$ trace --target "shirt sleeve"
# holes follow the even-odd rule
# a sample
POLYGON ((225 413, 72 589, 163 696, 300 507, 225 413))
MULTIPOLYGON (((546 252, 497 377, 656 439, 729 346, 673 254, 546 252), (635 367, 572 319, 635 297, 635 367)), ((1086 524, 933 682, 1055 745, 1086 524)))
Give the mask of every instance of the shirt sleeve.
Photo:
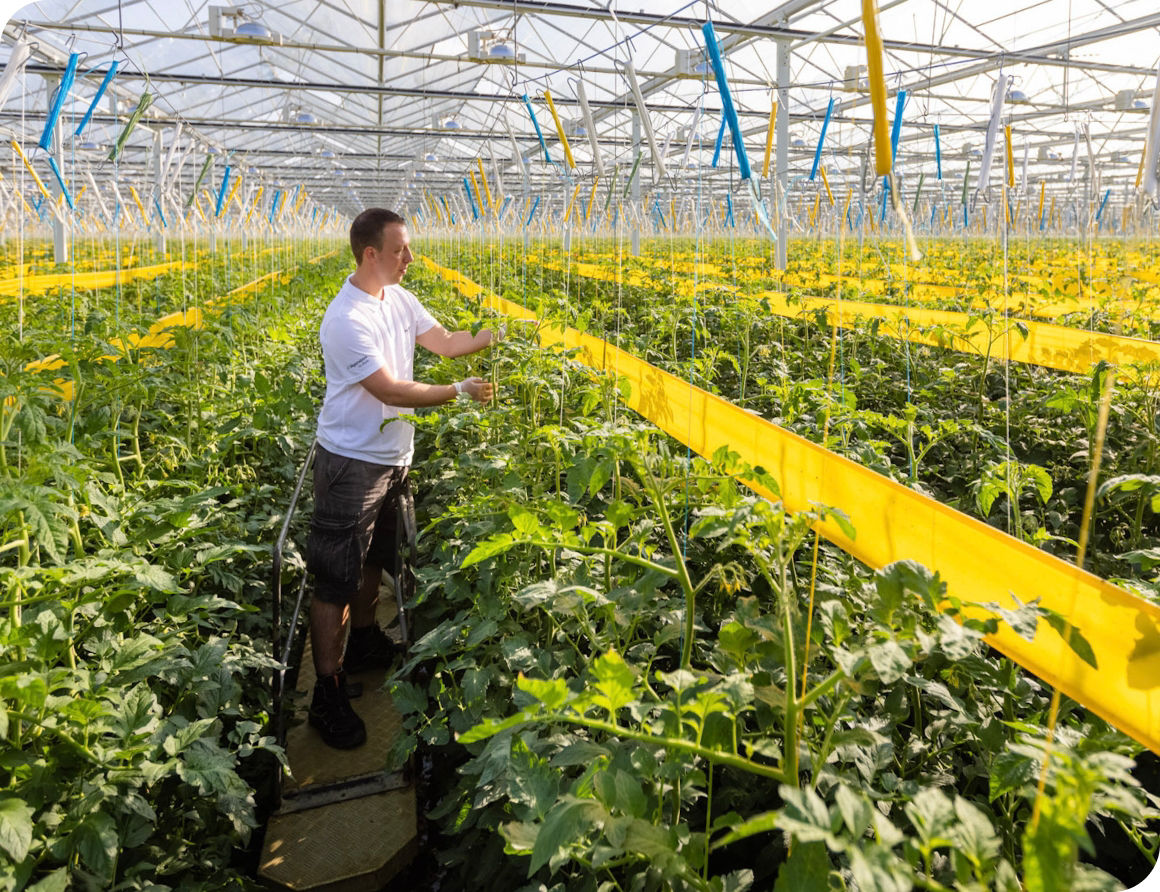
POLYGON ((387 364, 372 332, 354 315, 342 315, 328 321, 321 331, 320 336, 328 381, 339 385, 362 380, 387 364))
POLYGON ((407 302, 415 327, 415 335, 419 336, 439 324, 435 318, 423 305, 415 295, 408 290, 404 289, 407 298, 407 302))

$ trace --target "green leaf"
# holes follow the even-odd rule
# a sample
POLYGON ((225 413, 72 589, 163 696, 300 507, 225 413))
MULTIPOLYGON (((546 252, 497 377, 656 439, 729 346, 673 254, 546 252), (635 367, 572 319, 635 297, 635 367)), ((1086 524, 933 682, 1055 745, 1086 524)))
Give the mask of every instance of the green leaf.
POLYGON ((895 640, 888 640, 871 646, 868 650, 868 655, 872 665, 881 681, 886 684, 891 684, 903 677, 910 668, 911 661, 905 650, 895 640))
POLYGON ((829 874, 833 868, 823 842, 814 840, 813 842, 800 842, 794 846, 788 858, 780 867, 774 887, 774 892, 829 892, 829 874))
POLYGON ((872 817, 872 804, 865 794, 855 791, 844 785, 839 785, 836 791, 835 800, 844 821, 852 836, 859 839, 869 827, 872 817))
POLYGON ((561 679, 544 680, 529 678, 522 675, 517 679, 517 688, 529 694, 541 702, 548 710, 554 711, 559 709, 569 700, 570 692, 565 681, 561 679))
POLYGON ((1098 669, 1097 660, 1090 643, 1075 626, 1070 624, 1066 618, 1054 611, 1044 610, 1044 619, 1065 641, 1078 657, 1094 669, 1098 669))
POLYGON ((631 703, 636 699, 633 690, 635 675, 615 650, 609 650, 606 654, 596 659, 591 666, 591 670, 596 680, 595 686, 598 693, 593 698, 593 703, 608 710, 613 720, 618 709, 631 703))
POLYGON ((118 839, 116 828, 112 817, 106 813, 97 811, 89 815, 78 825, 71 838, 74 849, 84 863, 98 876, 105 877, 111 872, 117 853, 118 839))
POLYGON ((904 810, 927 850, 952 845, 950 831, 956 820, 953 804, 946 794, 936 787, 926 787, 919 791, 904 810))
POLYGON ((760 833, 771 832, 778 826, 781 812, 777 811, 768 811, 753 816, 733 826, 729 833, 713 843, 711 847, 714 851, 719 848, 760 833))
POLYGON ((954 811, 959 823, 951 830, 956 852, 968 858, 977 869, 989 863, 999 854, 1000 841, 991 822, 979 808, 960 796, 955 796, 954 811))
POLYGON ((61 867, 45 877, 33 885, 28 887, 26 892, 66 892, 69 886, 69 872, 67 868, 61 867))
POLYGON ((0 797, 0 845, 9 855, 14 862, 20 862, 26 857, 32 841, 34 810, 21 799, 14 796, 6 795, 0 797))
POLYGON ((526 509, 518 507, 508 509, 508 515, 519 538, 528 539, 535 538, 543 532, 540 522, 534 514, 526 509))
POLYGON ((620 769, 610 768, 596 774, 593 779, 597 794, 608 808, 633 817, 644 817, 648 802, 639 779, 620 769))
POLYGON ((536 837, 528 873, 529 878, 541 867, 564 849, 582 842, 592 825, 595 808, 598 815, 601 810, 594 801, 565 796, 556 803, 545 818, 536 837))
POLYGON ((532 716, 525 712, 520 712, 503 720, 493 719, 487 719, 466 731, 456 735, 457 741, 466 744, 482 741, 502 732, 526 723, 532 720, 532 716))
POLYGON ((462 562, 461 568, 465 568, 504 553, 509 550, 517 543, 510 534, 504 533, 492 537, 482 542, 473 549, 462 562))
POLYGON ((780 789, 785 805, 778 825, 792 834, 795 840, 800 843, 815 841, 824 841, 832 848, 837 849, 844 848, 844 844, 840 843, 833 834, 833 823, 826 804, 813 789, 792 787, 783 784, 780 789))
POLYGON ((992 802, 1000 796, 1012 792, 1016 792, 1034 780, 1036 773, 1036 767, 1032 759, 1025 755, 1009 751, 1005 751, 997 755, 992 764, 990 779, 989 798, 992 802))

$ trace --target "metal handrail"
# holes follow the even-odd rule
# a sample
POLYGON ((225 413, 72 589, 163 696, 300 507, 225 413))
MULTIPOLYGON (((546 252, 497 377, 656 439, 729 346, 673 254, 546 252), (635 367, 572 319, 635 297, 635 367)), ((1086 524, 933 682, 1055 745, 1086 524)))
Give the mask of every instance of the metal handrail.
POLYGON ((308 471, 311 466, 317 450, 317 442, 313 441, 301 469, 278 538, 273 548, 272 567, 273 596, 272 603, 272 642, 273 657, 279 663, 274 672, 272 682, 274 735, 280 746, 285 743, 285 722, 283 706, 285 676, 288 669, 290 653, 296 634, 296 629, 305 592, 308 574, 304 573, 299 587, 292 618, 284 648, 281 641, 282 603, 282 587, 283 551, 293 517, 298 504, 308 471))

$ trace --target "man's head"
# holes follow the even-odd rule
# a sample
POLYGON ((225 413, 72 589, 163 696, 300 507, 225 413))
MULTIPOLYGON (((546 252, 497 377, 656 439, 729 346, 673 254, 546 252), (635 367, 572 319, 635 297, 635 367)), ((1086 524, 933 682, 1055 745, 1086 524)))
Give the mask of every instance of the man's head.
POLYGON ((360 270, 370 272, 388 286, 401 281, 413 257, 409 248, 409 237, 403 217, 392 211, 380 208, 370 208, 360 213, 352 223, 350 231, 351 248, 360 270))

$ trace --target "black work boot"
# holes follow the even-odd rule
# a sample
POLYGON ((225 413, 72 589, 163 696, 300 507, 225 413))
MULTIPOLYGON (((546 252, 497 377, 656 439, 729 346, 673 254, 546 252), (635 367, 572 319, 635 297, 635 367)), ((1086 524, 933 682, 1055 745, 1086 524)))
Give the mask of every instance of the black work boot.
POLYGON ((343 660, 343 666, 347 672, 356 673, 371 669, 390 669, 397 658, 403 655, 403 647, 393 642, 376 622, 369 626, 360 628, 352 627, 343 660))
POLYGON ((318 730, 324 742, 329 746, 340 749, 352 749, 364 744, 367 736, 364 722, 352 709, 345 689, 338 674, 319 677, 315 685, 308 716, 309 724, 318 730))

